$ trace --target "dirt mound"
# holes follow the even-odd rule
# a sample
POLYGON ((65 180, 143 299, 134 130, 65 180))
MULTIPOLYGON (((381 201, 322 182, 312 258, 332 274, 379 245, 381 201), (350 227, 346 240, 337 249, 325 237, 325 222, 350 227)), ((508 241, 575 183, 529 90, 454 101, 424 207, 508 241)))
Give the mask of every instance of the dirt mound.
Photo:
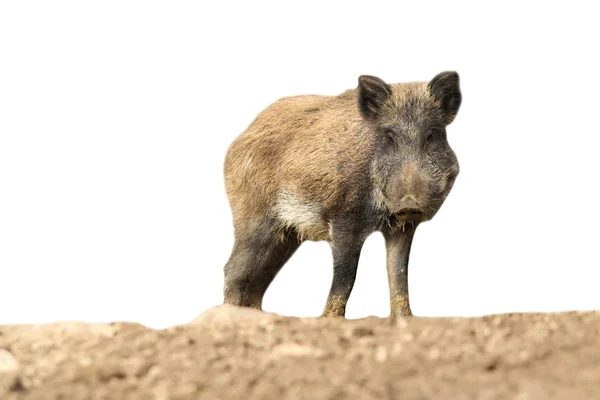
POLYGON ((0 327, 0 399, 351 399, 600 399, 600 313, 590 312, 497 315, 480 318, 413 318, 399 321, 394 327, 386 320, 372 317, 360 320, 292 318, 246 309, 224 306, 207 311, 190 324, 162 330, 152 330, 138 324, 125 323, 99 324, 68 323, 0 327))

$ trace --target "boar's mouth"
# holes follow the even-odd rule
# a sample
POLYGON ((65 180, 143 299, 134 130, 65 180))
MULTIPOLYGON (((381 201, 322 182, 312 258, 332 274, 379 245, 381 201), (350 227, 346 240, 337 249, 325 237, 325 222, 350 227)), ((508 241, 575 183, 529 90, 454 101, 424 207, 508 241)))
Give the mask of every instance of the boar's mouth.
POLYGON ((414 222, 418 222, 422 221, 424 216, 424 212, 417 208, 404 208, 392 214, 394 218, 398 221, 407 222, 409 221, 414 222))

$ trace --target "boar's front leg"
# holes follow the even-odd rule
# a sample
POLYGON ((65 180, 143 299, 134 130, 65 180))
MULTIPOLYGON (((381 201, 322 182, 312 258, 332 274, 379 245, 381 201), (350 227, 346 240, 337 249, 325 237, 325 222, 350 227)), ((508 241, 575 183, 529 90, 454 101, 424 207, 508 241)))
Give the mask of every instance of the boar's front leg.
POLYGON ((390 295, 390 318, 394 321, 400 316, 412 316, 409 300, 408 283, 408 267, 410 250, 413 238, 416 228, 416 224, 412 223, 406 223, 404 229, 396 232, 385 232, 384 235, 386 243, 387 257, 387 267, 390 295))
POLYGON ((332 284, 325 309, 323 313, 323 317, 345 316, 346 306, 356 278, 357 270, 361 249, 364 241, 360 235, 346 232, 342 229, 334 230, 331 245, 333 256, 333 279, 332 284))

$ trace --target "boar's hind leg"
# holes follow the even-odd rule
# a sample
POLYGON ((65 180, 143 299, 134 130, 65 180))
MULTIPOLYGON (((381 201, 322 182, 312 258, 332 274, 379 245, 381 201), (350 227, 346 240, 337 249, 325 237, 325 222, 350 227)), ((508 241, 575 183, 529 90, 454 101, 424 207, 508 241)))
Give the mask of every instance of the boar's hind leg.
POLYGON ((233 251, 224 269, 225 280, 224 285, 224 303, 261 309, 263 297, 268 287, 283 265, 287 261, 300 245, 297 235, 287 232, 281 237, 277 237, 269 228, 259 229, 243 234, 236 235, 233 251))
POLYGON ((332 284, 325 309, 323 313, 323 317, 340 316, 345 316, 346 306, 356 278, 358 264, 363 241, 358 235, 349 234, 334 230, 331 244, 334 264, 333 279, 332 284))

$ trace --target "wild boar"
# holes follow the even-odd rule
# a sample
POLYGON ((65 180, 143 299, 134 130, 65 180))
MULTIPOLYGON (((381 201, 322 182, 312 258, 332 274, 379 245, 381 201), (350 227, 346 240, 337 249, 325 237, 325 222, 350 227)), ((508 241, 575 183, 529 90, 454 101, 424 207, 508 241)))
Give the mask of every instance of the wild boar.
POLYGON ((408 287, 408 264, 411 245, 416 228, 435 215, 448 195, 459 172, 458 161, 447 140, 446 128, 455 118, 462 100, 458 74, 452 71, 439 73, 431 81, 389 84, 374 76, 363 75, 358 78, 358 87, 334 96, 308 95, 282 98, 263 110, 250 125, 229 147, 224 166, 226 192, 232 211, 235 240, 231 255, 224 268, 224 303, 261 309, 265 291, 284 264, 305 240, 329 242, 333 254, 333 280, 323 316, 345 316, 346 305, 354 284, 362 245, 371 232, 381 231, 385 238, 392 319, 411 315, 408 287))

